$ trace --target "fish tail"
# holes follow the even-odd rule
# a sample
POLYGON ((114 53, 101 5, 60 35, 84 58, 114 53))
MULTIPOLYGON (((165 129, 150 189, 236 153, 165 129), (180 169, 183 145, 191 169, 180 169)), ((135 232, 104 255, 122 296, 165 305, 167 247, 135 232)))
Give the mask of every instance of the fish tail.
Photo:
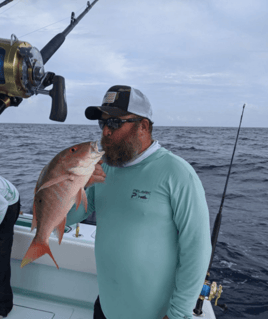
POLYGON ((42 256, 47 253, 48 253, 53 260, 57 268, 59 269, 59 267, 55 260, 49 247, 48 243, 43 243, 39 241, 38 241, 34 238, 30 246, 23 259, 21 264, 21 268, 42 256))

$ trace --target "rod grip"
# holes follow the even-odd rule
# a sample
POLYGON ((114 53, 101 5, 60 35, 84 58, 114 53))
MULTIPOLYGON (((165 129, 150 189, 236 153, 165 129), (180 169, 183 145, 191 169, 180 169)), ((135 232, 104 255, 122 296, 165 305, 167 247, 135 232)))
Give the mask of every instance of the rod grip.
POLYGON ((60 33, 58 34, 50 40, 40 52, 42 56, 44 66, 46 63, 60 47, 63 43, 65 40, 65 35, 62 33, 60 33))
POLYGON ((65 89, 65 79, 61 76, 54 76, 53 82, 53 86, 52 90, 49 91, 49 95, 51 96, 52 100, 52 106, 50 116, 50 120, 58 121, 60 122, 64 122, 67 116, 67 107, 65 89))
POLYGON ((196 313, 194 314, 198 316, 202 315, 203 311, 202 313, 203 301, 202 299, 201 301, 200 297, 197 301, 196 306, 193 310, 193 312, 196 313))

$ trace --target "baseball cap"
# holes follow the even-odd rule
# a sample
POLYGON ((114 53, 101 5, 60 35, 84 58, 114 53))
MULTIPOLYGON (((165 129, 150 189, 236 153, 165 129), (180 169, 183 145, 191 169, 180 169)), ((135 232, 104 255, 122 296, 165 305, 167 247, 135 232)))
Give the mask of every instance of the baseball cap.
POLYGON ((129 115, 130 113, 138 115, 147 118, 152 122, 152 108, 150 103, 147 97, 139 90, 129 86, 119 85, 115 85, 110 88, 106 93, 103 99, 101 106, 89 106, 85 111, 85 115, 88 119, 92 120, 96 120, 101 118, 102 112, 112 116, 118 117, 120 116, 129 115))

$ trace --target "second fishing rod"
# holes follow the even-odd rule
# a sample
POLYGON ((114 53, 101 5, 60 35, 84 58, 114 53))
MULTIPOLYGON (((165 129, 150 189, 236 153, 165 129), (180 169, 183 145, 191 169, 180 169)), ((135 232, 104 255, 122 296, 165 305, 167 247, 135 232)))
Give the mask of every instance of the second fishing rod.
POLYGON ((202 315, 202 311, 203 303, 205 299, 211 300, 216 297, 215 305, 220 307, 222 310, 226 310, 227 306, 224 304, 218 304, 217 302, 221 295, 222 291, 222 287, 221 285, 217 288, 216 282, 212 282, 212 285, 209 281, 211 267, 215 253, 215 250, 218 238, 220 228, 221 224, 223 204, 225 199, 226 192, 229 179, 234 156, 238 139, 239 134, 243 116, 245 105, 244 103, 243 107, 239 127, 237 133, 236 139, 230 164, 223 193, 219 211, 216 217, 211 238, 212 250, 211 257, 206 277, 204 285, 200 295, 197 301, 195 309, 193 310, 195 315, 198 316, 202 315))

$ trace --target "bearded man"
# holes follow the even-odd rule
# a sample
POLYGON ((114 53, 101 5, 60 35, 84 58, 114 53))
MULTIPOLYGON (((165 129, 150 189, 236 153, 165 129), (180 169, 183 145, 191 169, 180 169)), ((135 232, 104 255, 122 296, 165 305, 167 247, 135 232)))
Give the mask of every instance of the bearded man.
POLYGON ((95 242, 95 252, 99 295, 94 306, 94 319, 165 319, 192 318, 193 309, 203 286, 211 255, 211 245, 208 209, 202 184, 192 166, 184 160, 164 148, 156 141, 152 139, 152 108, 147 97, 138 90, 128 86, 118 85, 110 88, 105 95, 101 107, 88 107, 84 113, 89 120, 98 120, 102 133, 101 145, 105 153, 102 161, 98 163, 87 185, 88 209, 86 213, 82 204, 77 211, 75 205, 68 214, 66 225, 80 222, 95 211, 97 224, 95 242))

